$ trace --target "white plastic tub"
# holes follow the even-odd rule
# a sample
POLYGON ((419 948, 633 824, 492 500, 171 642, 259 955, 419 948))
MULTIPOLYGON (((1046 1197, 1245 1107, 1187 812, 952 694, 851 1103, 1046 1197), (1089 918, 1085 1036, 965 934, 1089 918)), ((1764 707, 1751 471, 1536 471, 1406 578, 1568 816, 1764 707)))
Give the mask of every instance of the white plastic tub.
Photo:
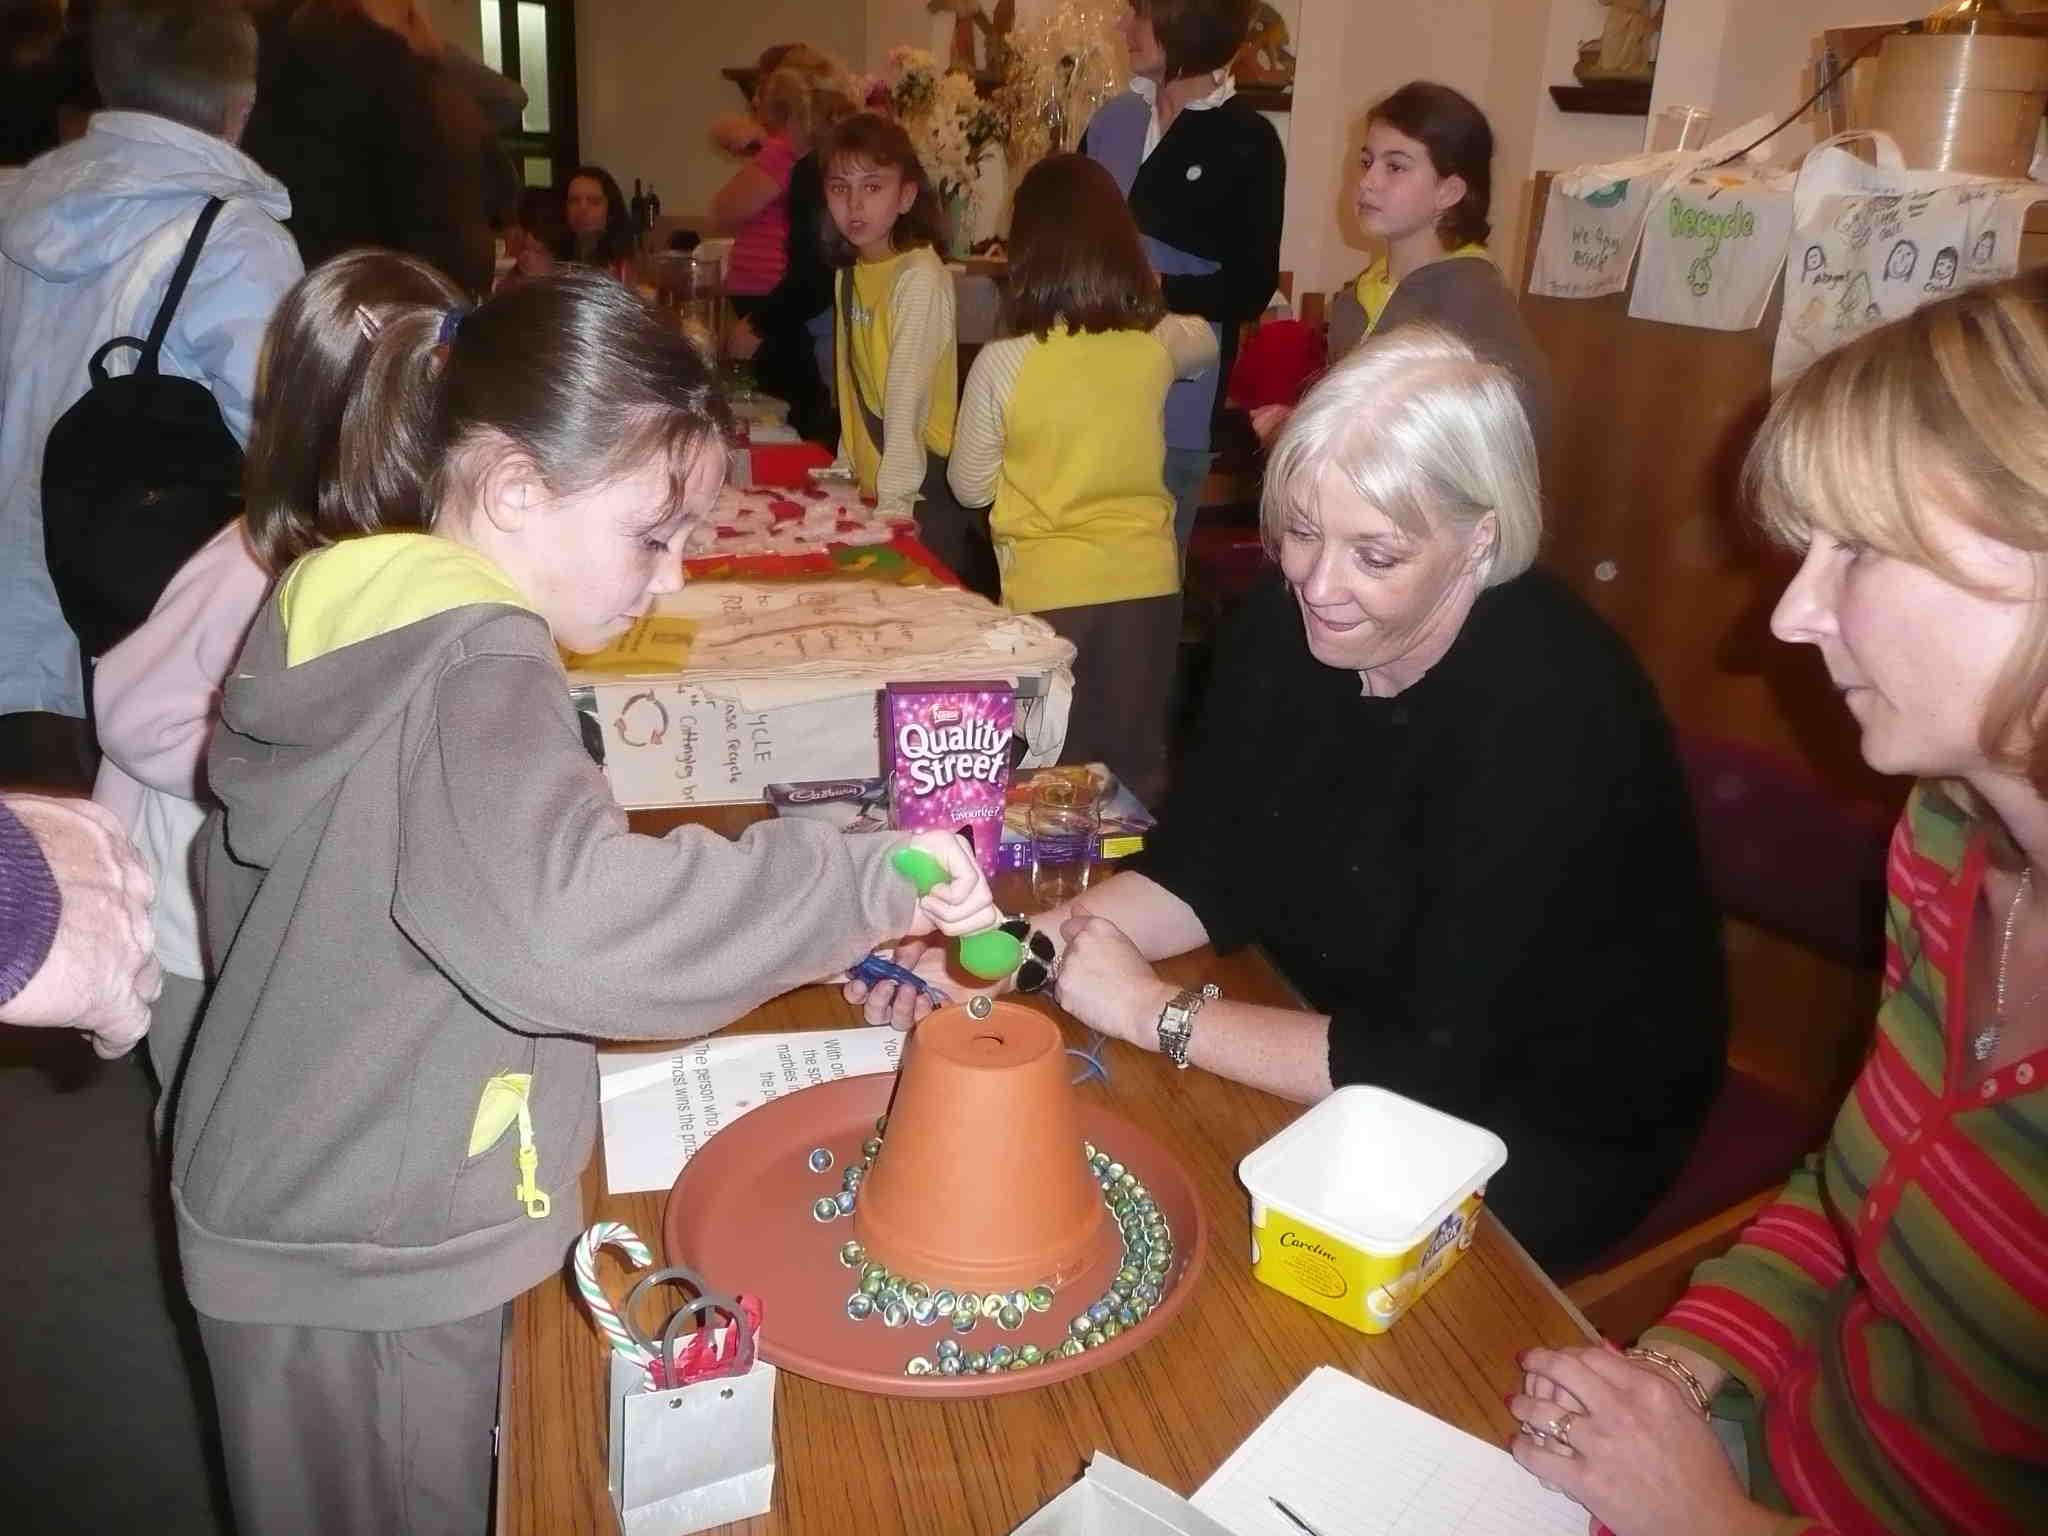
POLYGON ((1251 1257, 1257 1279, 1366 1333, 1383 1333, 1460 1258, 1471 1243, 1487 1183, 1506 1162, 1506 1147, 1497 1134, 1381 1088, 1354 1085, 1338 1090, 1240 1161, 1239 1174, 1252 1196, 1251 1257))

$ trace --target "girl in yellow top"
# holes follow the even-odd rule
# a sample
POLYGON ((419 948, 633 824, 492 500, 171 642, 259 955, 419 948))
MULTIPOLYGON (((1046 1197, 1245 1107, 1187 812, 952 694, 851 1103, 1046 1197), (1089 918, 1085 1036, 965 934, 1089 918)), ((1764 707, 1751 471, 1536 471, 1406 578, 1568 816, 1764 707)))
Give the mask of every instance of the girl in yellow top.
POLYGON ((841 425, 841 457, 884 513, 915 513, 922 542, 971 589, 995 596, 994 564, 985 529, 961 509, 947 488, 947 459, 952 450, 958 388, 953 286, 936 249, 942 231, 938 200, 902 126, 874 112, 861 112, 842 120, 818 149, 831 228, 827 251, 835 267, 835 366, 841 425))
MULTIPOLYGON (((1385 242, 1385 253, 1336 296, 1330 316, 1329 356, 1333 365, 1364 339, 1414 322, 1432 325, 1448 332, 1512 374, 1542 460, 1549 452, 1552 414, 1549 368, 1487 252, 1494 135, 1480 107, 1449 86, 1416 80, 1370 108, 1354 202, 1362 228, 1385 242)), ((1291 408, 1268 405, 1251 413, 1261 441, 1272 441, 1291 408)))
POLYGON ((1005 607, 1039 615, 1079 648, 1064 760, 1105 761, 1140 797, 1155 805, 1164 788, 1166 719, 1179 635, 1181 599, 1172 502, 1163 480, 1165 398, 1171 382, 1216 366, 1217 341, 1206 322, 1161 314, 1160 290, 1131 215, 1110 173, 1086 156, 1069 154, 1040 161, 1017 188, 1012 219, 1006 339, 983 348, 966 382, 950 468, 952 490, 970 508, 993 503, 991 526, 1005 607))

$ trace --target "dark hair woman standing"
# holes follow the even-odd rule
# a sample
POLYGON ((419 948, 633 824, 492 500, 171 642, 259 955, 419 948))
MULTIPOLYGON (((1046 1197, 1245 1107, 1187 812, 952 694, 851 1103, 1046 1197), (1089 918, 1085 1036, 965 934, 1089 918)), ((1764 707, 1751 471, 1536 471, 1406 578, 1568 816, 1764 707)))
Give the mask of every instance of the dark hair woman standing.
POLYGON ((1086 131, 1080 148, 1110 171, 1130 205, 1169 311, 1200 316, 1215 327, 1221 368, 1174 385, 1166 406, 1165 483, 1175 502, 1175 535, 1183 561, 1209 464, 1212 426, 1234 355, 1238 327, 1260 315, 1277 284, 1286 158, 1272 125, 1235 96, 1227 68, 1248 32, 1251 0, 1133 0, 1122 30, 1134 70, 1131 91, 1100 108, 1086 131))

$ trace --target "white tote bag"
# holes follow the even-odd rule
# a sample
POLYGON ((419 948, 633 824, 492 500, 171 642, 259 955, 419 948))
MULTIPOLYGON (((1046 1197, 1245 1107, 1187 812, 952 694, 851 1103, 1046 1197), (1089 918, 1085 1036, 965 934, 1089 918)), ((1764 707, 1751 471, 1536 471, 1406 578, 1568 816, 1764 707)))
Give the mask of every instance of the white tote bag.
POLYGON ((1793 223, 1793 178, 1788 175, 1730 176, 1706 170, 1660 191, 1650 209, 1629 309, 1631 317, 1718 330, 1749 330, 1759 325, 1784 259, 1793 223))
POLYGON ((1552 179, 1528 287, 1530 294, 1557 298, 1588 299, 1620 291, 1626 286, 1649 208, 1663 177, 1639 176, 1594 189, 1584 196, 1570 196, 1562 189, 1562 177, 1552 179))
POLYGON ((1773 360, 1774 390, 1826 352, 1956 289, 2012 276, 2017 270, 2020 231, 2027 209, 2048 190, 2032 182, 1906 168, 1893 139, 1878 130, 1858 130, 1825 140, 1802 163, 1793 195, 1793 227, 1785 270, 1785 298, 1773 360), (1877 152, 1875 165, 1847 152, 1844 144, 1867 139, 1877 152))

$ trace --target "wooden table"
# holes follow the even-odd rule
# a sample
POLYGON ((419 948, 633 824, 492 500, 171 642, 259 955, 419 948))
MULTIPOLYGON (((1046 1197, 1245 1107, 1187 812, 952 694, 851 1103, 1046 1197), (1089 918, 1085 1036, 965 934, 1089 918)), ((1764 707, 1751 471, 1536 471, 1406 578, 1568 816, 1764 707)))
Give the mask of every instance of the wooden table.
MULTIPOLYGON (((1112 1043, 1104 1056, 1112 1078, 1077 1090, 1147 1130, 1180 1158, 1203 1202, 1213 1240, 1193 1297, 1159 1337, 1125 1360, 1046 1389, 972 1401, 940 1402, 866 1396, 781 1373, 776 1413, 778 1464, 772 1513, 720 1529, 737 1533, 930 1533, 934 1536, 1000 1536, 1068 1485, 1099 1448, 1186 1495, 1198 1486, 1315 1365, 1334 1364, 1480 1437, 1504 1444, 1514 1428, 1502 1399, 1517 1384, 1516 1351, 1536 1344, 1578 1344, 1590 1336, 1575 1312, 1495 1219, 1485 1219, 1467 1257, 1386 1335, 1366 1337, 1253 1281, 1248 1260, 1248 1201, 1234 1175, 1238 1159, 1301 1113, 1299 1106, 1196 1070, 1179 1072, 1158 1055, 1112 1043)), ((521 1536, 610 1536, 617 1530, 606 1486, 605 1350, 564 1275, 515 1301, 504 1353, 496 1530, 521 1536)), ((1219 959, 1205 949, 1164 964, 1163 973, 1182 982, 1216 981, 1230 997, 1287 1005, 1295 1001, 1286 983, 1256 951, 1219 959)), ((834 989, 811 986, 769 1002, 731 1029, 781 1031, 844 1028, 858 1020, 834 989)), ((589 1219, 616 1218, 658 1241, 664 1193, 612 1196, 603 1191, 602 1146, 584 1180, 589 1219)), ((693 815, 730 835, 760 812, 735 808, 693 815)), ((634 817, 641 830, 660 831, 683 817, 663 811, 634 817)), ((1055 1012, 1076 1044, 1084 1032, 1055 1012)))

